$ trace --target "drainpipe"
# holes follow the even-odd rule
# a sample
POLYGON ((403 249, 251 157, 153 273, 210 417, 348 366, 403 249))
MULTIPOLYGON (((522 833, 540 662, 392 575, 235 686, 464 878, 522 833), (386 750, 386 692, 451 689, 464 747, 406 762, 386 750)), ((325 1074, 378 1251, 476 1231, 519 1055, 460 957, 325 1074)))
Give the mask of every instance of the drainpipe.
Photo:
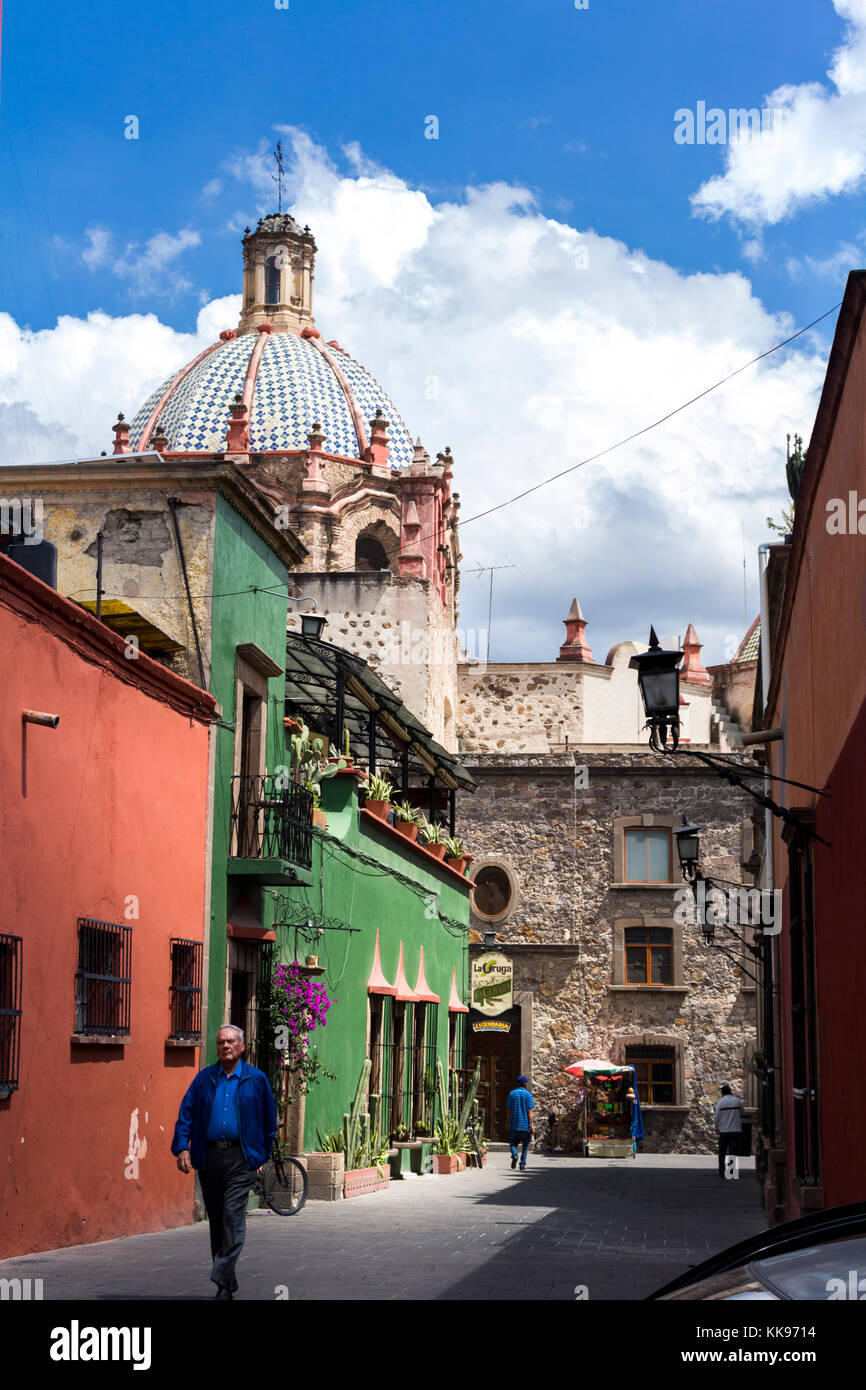
MULTIPOLYGON (((776 1144, 776 1093, 775 984, 773 977, 773 942, 765 937, 763 961, 764 993, 764 1035, 765 1065, 767 1073, 766 1110, 765 1118, 767 1138, 772 1149, 776 1144)), ((759 565, 761 639, 762 706, 766 718, 766 705, 771 679, 768 572, 770 545, 764 542, 758 547, 759 565)), ((764 887, 772 892, 774 888, 773 818, 769 810, 765 811, 764 887)), ((772 789, 772 782, 766 770, 764 776, 764 795, 770 797, 772 789)))
POLYGON ((203 690, 207 689, 195 613, 193 606, 183 548, 176 514, 177 498, 168 497, 168 504, 170 509, 176 543, 180 561, 192 626, 200 678, 200 685, 203 690))

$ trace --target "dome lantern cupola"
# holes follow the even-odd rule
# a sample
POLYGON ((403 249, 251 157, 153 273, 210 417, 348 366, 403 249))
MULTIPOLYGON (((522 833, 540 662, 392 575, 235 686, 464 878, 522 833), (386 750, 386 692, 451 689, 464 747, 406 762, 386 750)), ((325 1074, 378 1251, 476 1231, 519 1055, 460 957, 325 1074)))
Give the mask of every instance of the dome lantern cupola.
POLYGON ((247 228, 242 240, 244 259, 243 306, 238 328, 240 334, 253 333, 264 319, 271 324, 274 330, 298 333, 313 325, 312 292, 316 246, 308 226, 300 229, 290 213, 277 213, 260 220, 254 232, 247 228))

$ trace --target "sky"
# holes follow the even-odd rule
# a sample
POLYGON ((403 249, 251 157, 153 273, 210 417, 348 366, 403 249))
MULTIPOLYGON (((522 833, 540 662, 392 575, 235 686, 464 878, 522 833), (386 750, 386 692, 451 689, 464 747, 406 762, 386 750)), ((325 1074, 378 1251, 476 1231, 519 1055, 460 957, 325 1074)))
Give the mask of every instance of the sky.
POLYGON ((98 0, 50 8, 5 0, 0 63, 0 462, 10 464, 89 456, 109 447, 118 410, 130 418, 155 386, 238 320, 242 229, 277 207, 269 151, 281 138, 287 162, 285 202, 316 236, 315 322, 376 375, 431 455, 451 446, 462 515, 461 625, 469 652, 485 653, 489 575, 470 571, 496 565, 490 658, 502 661, 554 659, 572 597, 579 597, 596 661, 626 637, 646 642, 650 625, 675 638, 694 622, 707 664, 729 659, 758 606, 757 551, 786 504, 785 435, 811 435, 836 314, 655 429, 504 508, 509 499, 651 424, 840 303, 848 271, 866 264, 866 0, 732 0, 722 8, 681 0, 445 0, 433 5, 345 0, 152 0, 133 6, 98 0))

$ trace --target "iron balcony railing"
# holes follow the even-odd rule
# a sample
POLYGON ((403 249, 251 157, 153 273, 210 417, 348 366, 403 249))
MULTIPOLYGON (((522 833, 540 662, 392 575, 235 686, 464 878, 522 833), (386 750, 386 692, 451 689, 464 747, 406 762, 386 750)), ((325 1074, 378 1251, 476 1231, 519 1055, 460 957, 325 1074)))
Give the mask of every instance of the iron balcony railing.
POLYGON ((281 859, 303 869, 310 869, 312 862, 313 797, 311 792, 293 781, 285 785, 282 779, 269 776, 235 776, 233 780, 232 815, 232 857, 251 859, 281 859))

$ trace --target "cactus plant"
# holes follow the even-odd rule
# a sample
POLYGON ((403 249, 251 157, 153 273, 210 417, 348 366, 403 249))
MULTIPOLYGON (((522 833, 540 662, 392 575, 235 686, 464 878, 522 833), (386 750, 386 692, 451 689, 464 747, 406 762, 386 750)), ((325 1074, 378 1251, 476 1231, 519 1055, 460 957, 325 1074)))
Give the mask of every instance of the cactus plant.
POLYGON ((449 1113, 448 1106, 448 1095, 444 1072, 441 1060, 438 1056, 436 1062, 436 1078, 439 1108, 439 1118, 442 1119, 448 1118, 449 1113))
POLYGON ((481 1064, 479 1059, 476 1064, 475 1070, 467 1092, 459 1118, 459 1124, 461 1132, 465 1130, 476 1096, 480 1079, 480 1068, 481 1064))
MULTIPOLYGON (((355 1156, 359 1148, 361 1127, 362 1108, 366 1092, 366 1088, 372 1065, 370 1058, 364 1060, 350 1113, 343 1115, 344 1147, 347 1167, 353 1166, 355 1156)), ((366 1121, 369 1127, 369 1116, 366 1121)))

